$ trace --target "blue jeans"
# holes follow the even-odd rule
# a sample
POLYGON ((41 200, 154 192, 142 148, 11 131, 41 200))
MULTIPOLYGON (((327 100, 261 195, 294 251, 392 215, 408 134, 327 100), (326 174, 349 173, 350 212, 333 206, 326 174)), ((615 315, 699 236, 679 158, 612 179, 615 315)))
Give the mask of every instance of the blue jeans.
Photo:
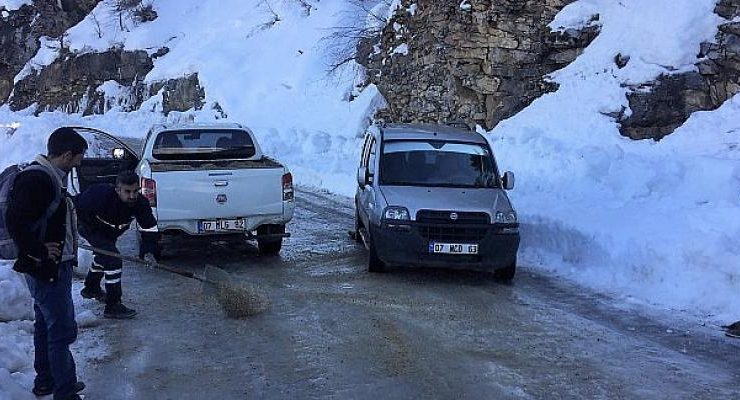
POLYGON ((73 262, 64 262, 59 264, 59 273, 58 278, 55 282, 51 283, 35 279, 26 273, 26 280, 34 302, 35 319, 34 328, 34 342, 35 352, 34 367, 37 375, 35 379, 38 384, 53 384, 53 399, 64 399, 75 394, 74 386, 77 381, 75 363, 68 346, 76 340, 77 334, 74 306, 71 294, 72 270, 73 262))

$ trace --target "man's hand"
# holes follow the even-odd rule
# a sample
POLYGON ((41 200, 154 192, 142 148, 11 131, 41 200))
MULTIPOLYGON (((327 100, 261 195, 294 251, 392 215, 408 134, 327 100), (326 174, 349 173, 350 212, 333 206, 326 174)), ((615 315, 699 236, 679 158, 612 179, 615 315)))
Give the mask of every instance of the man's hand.
POLYGON ((49 242, 45 243, 46 249, 47 247, 48 258, 53 260, 56 261, 60 259, 62 252, 61 247, 61 243, 53 242, 49 242))

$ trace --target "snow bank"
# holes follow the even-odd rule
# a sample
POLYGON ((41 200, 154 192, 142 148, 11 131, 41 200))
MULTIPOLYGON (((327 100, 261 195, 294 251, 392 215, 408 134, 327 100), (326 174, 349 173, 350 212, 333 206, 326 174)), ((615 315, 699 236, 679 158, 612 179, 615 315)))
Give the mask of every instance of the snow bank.
POLYGON ((635 142, 620 136, 616 122, 603 114, 627 107, 625 84, 645 82, 661 74, 692 69, 701 42, 713 38, 719 18, 713 14, 714 0, 657 0, 652 2, 581 0, 566 7, 550 26, 561 29, 585 25, 592 14, 599 14, 602 33, 573 64, 551 75, 561 88, 535 101, 530 107, 496 127, 488 136, 502 168, 517 171, 519 185, 511 195, 522 221, 522 261, 600 289, 671 309, 687 310, 723 320, 735 320, 740 309, 740 245, 736 242, 740 229, 740 135, 740 97, 736 97, 714 112, 697 113, 682 127, 659 143, 649 141, 635 142), (617 52, 632 57, 626 68, 618 69, 612 61, 617 52))
POLYGON ((7 261, 0 261, 0 322, 0 365, 0 399, 33 399, 29 389, 32 385, 34 376, 33 365, 33 325, 31 321, 32 315, 32 302, 22 275, 11 270, 12 263, 7 261))

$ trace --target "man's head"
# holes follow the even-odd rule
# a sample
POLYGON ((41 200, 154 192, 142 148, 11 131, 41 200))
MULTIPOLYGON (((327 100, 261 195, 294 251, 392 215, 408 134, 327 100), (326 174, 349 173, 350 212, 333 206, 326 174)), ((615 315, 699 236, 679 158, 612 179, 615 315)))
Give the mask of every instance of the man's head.
POLYGON ((79 166, 82 160, 84 154, 88 147, 86 140, 78 133, 71 128, 63 127, 55 130, 50 136, 47 143, 47 157, 50 162, 58 168, 66 172, 70 171, 75 167, 79 166))
POLYGON ((138 175, 132 171, 122 171, 117 175, 115 190, 120 200, 130 206, 134 206, 140 194, 140 184, 138 175))

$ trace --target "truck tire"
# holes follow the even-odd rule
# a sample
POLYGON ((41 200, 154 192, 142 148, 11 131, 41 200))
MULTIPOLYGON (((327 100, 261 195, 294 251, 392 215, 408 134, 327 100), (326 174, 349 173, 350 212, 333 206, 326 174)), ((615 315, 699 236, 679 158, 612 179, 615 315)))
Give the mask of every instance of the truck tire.
POLYGON ((159 233, 149 232, 145 232, 137 231, 137 243, 139 251, 139 258, 144 259, 145 253, 152 253, 156 260, 160 259, 162 255, 162 249, 163 247, 161 238, 159 233), (150 248, 147 248, 143 238, 144 235, 150 236, 149 244, 152 245, 152 241, 154 247, 150 248))
MULTIPOLYGON (((257 239, 259 254, 270 256, 278 255, 282 247, 283 237, 273 238, 257 239)), ((258 235, 272 234, 277 233, 285 233, 285 225, 264 225, 257 228, 258 235)))
POLYGON ((368 262, 367 264, 369 272, 377 273, 384 272, 386 266, 384 262, 379 258, 375 249, 374 242, 371 237, 370 239, 368 255, 368 262))
POLYGON ((277 240, 258 240, 258 250, 261 255, 266 255, 271 256, 278 255, 281 250, 282 246, 282 238, 277 240))
POLYGON ((509 266, 504 268, 495 270, 494 273, 494 277, 495 279, 505 283, 510 283, 513 279, 515 275, 516 271, 516 258, 509 266))

